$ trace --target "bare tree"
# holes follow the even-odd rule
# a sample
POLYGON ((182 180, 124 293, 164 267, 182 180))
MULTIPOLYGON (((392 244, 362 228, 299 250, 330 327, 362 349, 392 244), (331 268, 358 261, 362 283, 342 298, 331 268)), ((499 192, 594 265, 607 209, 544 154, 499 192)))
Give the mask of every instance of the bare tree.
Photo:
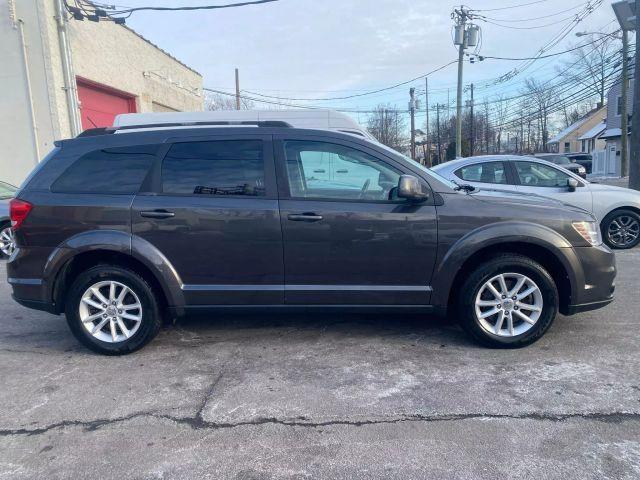
POLYGON ((380 104, 376 107, 369 117, 367 129, 378 141, 398 151, 404 151, 406 144, 406 125, 405 120, 401 113, 392 106, 380 104))
MULTIPOLYGON (((205 98, 205 110, 213 111, 216 110, 236 110, 236 104, 235 97, 220 94, 213 92, 207 92, 205 98)), ((242 110, 250 110, 254 108, 254 102, 250 100, 240 97, 240 106, 242 110)))
POLYGON ((535 108, 533 113, 537 126, 536 144, 535 151, 548 151, 549 129, 549 117, 551 113, 551 108, 556 98, 556 93, 553 88, 533 78, 528 78, 525 82, 525 93, 528 97, 528 101, 534 104, 535 108))
POLYGON ((557 73, 569 81, 575 83, 584 87, 585 91, 592 93, 594 97, 598 98, 599 106, 604 105, 606 90, 606 80, 614 63, 615 62, 611 62, 612 56, 619 47, 618 42, 612 37, 597 37, 593 35, 588 35, 589 43, 575 50, 562 66, 557 69, 557 73))
POLYGON ((509 111, 509 106, 510 100, 501 94, 496 97, 494 111, 495 127, 494 125, 496 136, 496 144, 495 153, 501 153, 502 136, 509 111))

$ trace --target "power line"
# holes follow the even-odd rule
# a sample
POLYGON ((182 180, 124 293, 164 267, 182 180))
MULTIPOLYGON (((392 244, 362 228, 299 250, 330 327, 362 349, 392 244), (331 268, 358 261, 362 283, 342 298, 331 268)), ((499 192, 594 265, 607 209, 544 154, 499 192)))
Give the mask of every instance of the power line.
POLYGON ((474 11, 485 12, 496 11, 500 11, 510 9, 518 8, 527 6, 546 2, 547 0, 538 0, 531 2, 527 3, 508 6, 489 9, 483 9, 471 10, 474 11))
POLYGON ((183 11, 212 10, 234 8, 275 2, 280 0, 255 0, 239 2, 221 5, 207 5, 193 6, 171 7, 148 6, 124 8, 116 9, 115 5, 100 4, 92 2, 88 0, 74 0, 75 6, 69 5, 68 0, 64 0, 65 7, 72 15, 74 19, 81 20, 85 18, 93 21, 106 20, 113 20, 119 23, 124 23, 124 19, 130 17, 133 13, 141 11, 183 11))
POLYGON ((299 97, 285 97, 262 94, 261 93, 245 90, 248 93, 252 95, 256 95, 267 98, 271 98, 280 100, 297 101, 316 101, 341 100, 355 98, 370 95, 381 92, 386 91, 423 79, 428 76, 438 72, 451 65, 458 62, 457 60, 453 60, 427 73, 406 81, 382 88, 358 94, 350 95, 346 96, 314 98, 306 97, 305 98, 299 97))
POLYGON ((583 7, 590 2, 586 2, 574 6, 554 13, 541 16, 523 19, 517 19, 495 18, 482 15, 477 15, 478 18, 483 19, 487 19, 499 22, 510 23, 516 23, 532 21, 537 20, 554 17, 561 14, 566 13, 570 11, 575 10, 580 7, 583 7))

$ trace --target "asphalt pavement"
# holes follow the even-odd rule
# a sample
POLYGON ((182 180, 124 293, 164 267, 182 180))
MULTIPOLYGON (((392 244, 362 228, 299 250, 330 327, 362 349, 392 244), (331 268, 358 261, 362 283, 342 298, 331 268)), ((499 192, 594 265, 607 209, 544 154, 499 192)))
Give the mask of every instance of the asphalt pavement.
POLYGON ((404 314, 229 314, 189 319, 164 329, 154 341, 138 353, 123 357, 102 357, 83 349, 69 333, 64 318, 23 308, 11 300, 3 261, 0 265, 0 473, 0 479, 72 478, 197 479, 416 478, 451 479, 640 479, 640 248, 618 254, 617 300, 603 310, 558 319, 543 339, 528 348, 517 350, 489 350, 471 343, 458 327, 445 321, 404 314))

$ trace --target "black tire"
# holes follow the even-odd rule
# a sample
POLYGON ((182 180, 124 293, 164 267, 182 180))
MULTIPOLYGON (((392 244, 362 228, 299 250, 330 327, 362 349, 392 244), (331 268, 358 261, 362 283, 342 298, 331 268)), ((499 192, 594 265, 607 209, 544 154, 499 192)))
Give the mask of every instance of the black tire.
POLYGON ((462 286, 456 305, 457 317, 464 330, 475 340, 485 346, 493 348, 520 348, 531 344, 538 340, 550 327, 558 312, 559 298, 556 284, 551 276, 542 265, 525 256, 517 254, 503 254, 490 259, 476 268, 468 277, 462 286), (541 315, 532 327, 522 334, 511 336, 501 336, 491 333, 484 329, 476 316, 475 307, 476 296, 484 284, 492 278, 502 273, 515 273, 525 275, 536 283, 542 295, 543 302, 541 315))
POLYGON ((78 341, 91 350, 98 353, 108 355, 121 355, 130 353, 144 346, 156 336, 162 324, 162 317, 159 310, 159 302, 152 286, 142 277, 134 271, 119 266, 103 265, 98 265, 79 274, 71 286, 66 297, 65 311, 68 325, 71 331, 78 341), (84 292, 99 281, 113 280, 125 285, 135 293, 139 299, 142 307, 142 319, 137 331, 126 340, 112 343, 95 338, 84 327, 80 318, 79 306, 84 292))
POLYGON ((637 246, 640 242, 640 231, 633 229, 637 234, 636 239, 625 244, 621 244, 610 237, 610 230, 611 225, 615 220, 619 220, 624 217, 629 218, 635 221, 637 226, 636 228, 640 228, 640 215, 635 211, 627 209, 619 209, 621 210, 616 210, 608 214, 601 223, 601 229, 603 240, 607 246, 613 249, 629 249, 637 246))

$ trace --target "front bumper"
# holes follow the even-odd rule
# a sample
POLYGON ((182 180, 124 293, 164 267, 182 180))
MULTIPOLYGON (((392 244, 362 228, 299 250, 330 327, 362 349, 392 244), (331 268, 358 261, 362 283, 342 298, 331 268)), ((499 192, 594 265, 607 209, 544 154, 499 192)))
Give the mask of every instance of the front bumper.
POLYGON ((574 250, 579 261, 581 274, 576 276, 576 281, 569 304, 562 309, 561 313, 568 315, 601 308, 612 302, 614 298, 616 270, 615 255, 609 248, 604 245, 593 247, 575 247, 574 250))

